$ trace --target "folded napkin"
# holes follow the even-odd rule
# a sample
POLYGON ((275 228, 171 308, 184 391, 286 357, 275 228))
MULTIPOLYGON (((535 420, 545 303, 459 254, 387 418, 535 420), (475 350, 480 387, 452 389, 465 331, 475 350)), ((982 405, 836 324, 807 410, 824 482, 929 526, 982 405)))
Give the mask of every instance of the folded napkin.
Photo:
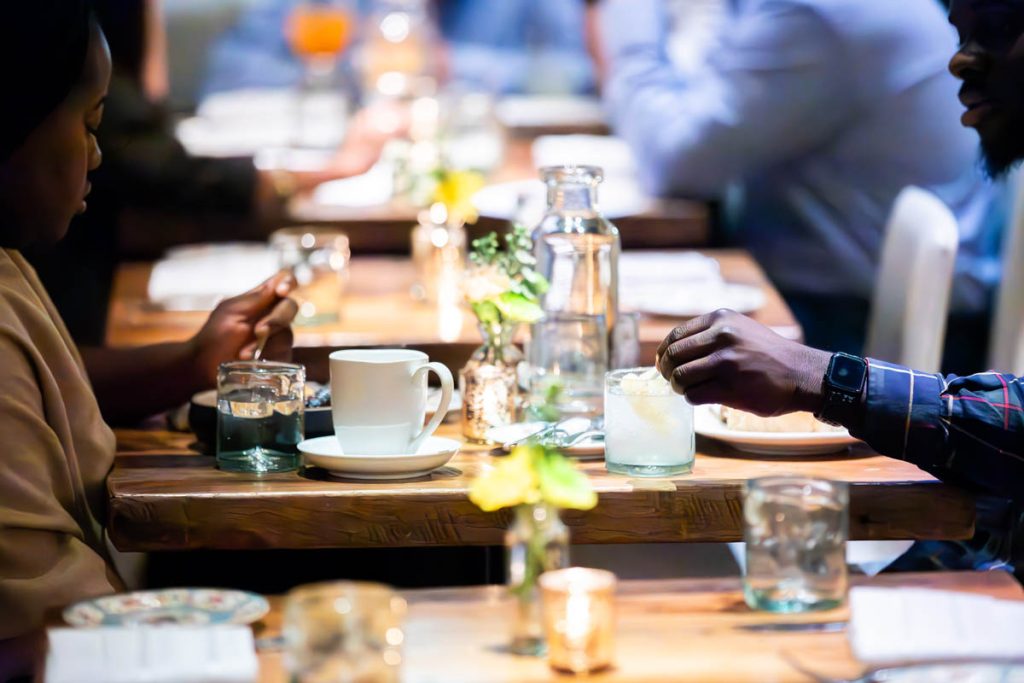
POLYGON ((252 156, 267 148, 298 146, 303 147, 316 147, 333 150, 343 140, 349 108, 348 100, 338 93, 312 93, 302 97, 293 89, 251 89, 219 93, 206 98, 200 105, 196 116, 183 119, 176 128, 176 137, 191 155, 219 157, 252 156))
POLYGON ((667 253, 660 251, 631 250, 621 254, 619 262, 619 277, 621 284, 629 286, 662 285, 663 287, 704 282, 721 282, 720 268, 717 261, 696 251, 667 253))
POLYGON ((210 310, 223 298, 237 295, 254 287, 277 272, 279 266, 277 254, 264 245, 224 244, 173 249, 166 258, 156 263, 151 274, 148 286, 148 298, 169 310, 210 310))
POLYGON ((578 96, 557 96, 513 95, 501 99, 496 105, 496 116, 503 125, 509 128, 531 128, 550 126, 597 126, 605 124, 606 120, 600 100, 596 97, 578 96))
POLYGON ((615 178, 619 177, 633 179, 636 172, 636 165, 630 146, 623 140, 615 136, 579 135, 552 135, 538 137, 531 146, 532 159, 536 167, 569 165, 602 167, 606 178, 615 178))
POLYGON ((924 660, 989 657, 994 658, 1024 657, 1024 601, 1001 600, 985 596, 927 589, 859 587, 851 590, 849 599, 851 613, 849 636, 852 651, 860 661, 875 664, 924 660))
POLYGON ((366 173, 359 175, 326 182, 318 186, 313 192, 312 200, 315 205, 361 208, 384 205, 391 201, 394 193, 394 165, 386 161, 380 161, 366 173))
POLYGON ((243 626, 188 627, 167 625, 163 626, 107 627, 89 629, 57 628, 48 630, 49 647, 45 679, 47 683, 217 683, 250 683, 257 680, 258 664, 251 628, 243 626))

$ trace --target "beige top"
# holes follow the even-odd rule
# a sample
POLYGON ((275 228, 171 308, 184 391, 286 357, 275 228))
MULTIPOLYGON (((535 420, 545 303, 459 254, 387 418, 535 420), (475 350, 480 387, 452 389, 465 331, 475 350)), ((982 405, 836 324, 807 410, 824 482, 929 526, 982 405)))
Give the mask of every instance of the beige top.
POLYGON ((101 524, 106 504, 105 479, 113 463, 116 442, 113 433, 104 422, 77 349, 33 269, 17 251, 0 249, 0 500, 0 639, 18 636, 40 625, 47 609, 120 589, 120 581, 107 561, 101 524))

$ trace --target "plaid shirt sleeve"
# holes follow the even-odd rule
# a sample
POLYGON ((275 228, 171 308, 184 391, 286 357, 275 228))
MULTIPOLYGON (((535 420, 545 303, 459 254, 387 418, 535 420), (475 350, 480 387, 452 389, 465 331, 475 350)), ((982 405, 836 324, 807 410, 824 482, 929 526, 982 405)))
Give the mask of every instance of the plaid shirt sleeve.
POLYGON ((870 358, 863 424, 850 431, 881 453, 911 462, 941 478, 955 480, 978 487, 984 491, 1017 499, 1024 496, 1024 379, 991 371, 963 377, 923 373, 870 358))

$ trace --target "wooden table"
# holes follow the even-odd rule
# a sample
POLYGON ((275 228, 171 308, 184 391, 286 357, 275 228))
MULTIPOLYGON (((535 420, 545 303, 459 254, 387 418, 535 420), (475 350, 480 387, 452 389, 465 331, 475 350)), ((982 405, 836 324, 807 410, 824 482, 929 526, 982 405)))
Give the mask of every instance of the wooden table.
MULTIPOLYGON (((472 313, 461 307, 440 307, 415 302, 409 293, 415 276, 410 259, 382 257, 357 257, 352 260, 350 282, 338 324, 295 328, 297 346, 314 350, 302 356, 312 377, 324 379, 326 354, 317 350, 350 346, 406 345, 424 348, 436 360, 447 362, 453 370, 459 369, 481 340, 472 313)), ((124 347, 188 339, 207 318, 207 313, 186 313, 157 310, 145 300, 151 265, 144 262, 121 265, 115 280, 108 320, 107 346, 124 347)), ((704 252, 718 259, 723 276, 727 281, 753 285, 762 289, 766 297, 765 306, 752 316, 787 337, 800 339, 802 332, 792 313, 756 263, 746 252, 734 250, 716 250, 704 252)), ((643 357, 652 357, 657 346, 678 321, 668 318, 642 317, 639 330, 643 357)))
MULTIPOLYGON (((107 530, 116 547, 127 552, 205 549, 284 549, 470 546, 500 545, 511 518, 509 512, 483 513, 466 496, 471 480, 495 462, 495 456, 483 447, 467 446, 445 467, 419 480, 391 482, 335 481, 319 470, 258 476, 217 471, 213 458, 190 451, 191 434, 120 430, 119 455, 108 479, 109 503, 107 530)), ((748 478, 783 473, 810 475, 851 482, 850 534, 853 539, 962 539, 973 535, 974 500, 961 490, 939 482, 909 463, 875 455, 863 446, 844 456, 757 460, 700 438, 693 474, 669 479, 635 479, 606 473, 603 461, 580 462, 600 496, 599 506, 588 512, 569 511, 564 515, 575 543, 721 542, 741 540, 743 486, 748 478)), ((457 437, 457 425, 442 425, 441 436, 457 437)))
MULTIPOLYGON (((397 201, 382 205, 363 207, 336 207, 313 204, 309 195, 300 195, 289 205, 289 220, 295 223, 322 223, 340 227, 347 232, 353 248, 357 253, 408 253, 409 232, 416 220, 418 208, 397 201)), ((652 199, 646 210, 638 215, 614 219, 620 229, 624 245, 628 247, 665 248, 691 247, 707 244, 710 236, 710 211, 707 203, 680 199, 652 199)), ((488 179, 489 184, 539 178, 531 153, 532 138, 514 138, 508 141, 504 163, 488 179)), ((480 236, 492 230, 503 230, 507 221, 482 216, 477 224, 469 227, 470 237, 480 236)))
MULTIPOLYGON (((585 679, 609 683, 631 681, 717 683, 806 683, 813 680, 794 668, 794 659, 804 669, 831 676, 851 679, 867 669, 853 658, 845 632, 790 632, 748 629, 752 627, 791 623, 826 623, 848 620, 847 608, 808 615, 775 615, 750 612, 743 603, 739 579, 686 579, 665 581, 631 581, 620 584, 618 595, 615 668, 585 679)), ((405 628, 403 680, 412 683, 526 683, 568 679, 554 674, 543 658, 514 657, 504 651, 510 607, 501 586, 405 592, 409 610, 405 628)), ((853 577, 855 584, 897 587, 923 587, 986 595, 1007 600, 1024 600, 1022 587, 1009 575, 1002 572, 938 573, 884 575, 873 578, 853 577)), ((280 651, 260 654, 261 683, 280 683, 287 680, 280 651)), ((257 637, 274 637, 280 633, 282 599, 272 599, 272 612, 256 629, 257 637)))

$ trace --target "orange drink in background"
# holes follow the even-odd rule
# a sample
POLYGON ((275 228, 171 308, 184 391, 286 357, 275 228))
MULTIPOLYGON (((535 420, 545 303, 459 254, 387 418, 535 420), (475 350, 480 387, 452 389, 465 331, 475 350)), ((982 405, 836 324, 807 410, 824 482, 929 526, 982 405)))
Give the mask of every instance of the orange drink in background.
POLYGON ((303 3, 297 6, 289 16, 286 26, 286 36, 293 51, 303 59, 315 59, 334 58, 345 50, 351 37, 353 26, 353 18, 346 9, 336 6, 303 3))

